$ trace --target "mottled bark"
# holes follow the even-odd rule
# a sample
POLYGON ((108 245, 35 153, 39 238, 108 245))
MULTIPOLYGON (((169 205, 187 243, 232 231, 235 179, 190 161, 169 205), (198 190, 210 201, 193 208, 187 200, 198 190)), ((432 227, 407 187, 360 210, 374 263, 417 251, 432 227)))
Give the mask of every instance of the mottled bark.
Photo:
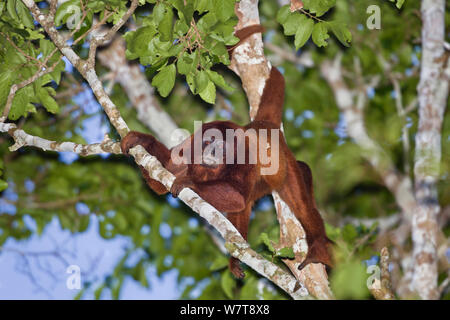
POLYGON ((385 185, 394 195, 397 203, 404 213, 405 218, 410 219, 413 210, 416 206, 412 187, 412 183, 409 176, 401 174, 394 165, 392 160, 379 144, 370 137, 367 132, 364 121, 364 110, 367 100, 365 91, 355 91, 349 88, 343 79, 341 60, 342 56, 339 54, 333 62, 327 61, 323 62, 321 66, 321 72, 323 76, 327 81, 332 89, 335 97, 336 103, 342 113, 347 126, 347 133, 354 141, 359 146, 363 149, 362 155, 372 166, 378 173, 382 179, 385 185))
MULTIPOLYGON (((343 80, 339 57, 332 63, 327 61, 322 64, 322 73, 334 91, 336 102, 342 113, 347 124, 348 135, 364 150, 363 155, 380 175, 386 186, 394 195, 406 222, 411 223, 413 246, 413 253, 402 252, 401 261, 404 277, 397 283, 402 295, 409 296, 414 292, 423 299, 436 299, 440 296, 437 284, 438 273, 437 248, 439 228, 437 218, 440 208, 438 200, 436 183, 439 179, 441 156, 441 131, 444 112, 447 104, 450 74, 449 58, 445 51, 445 18, 445 0, 423 0, 421 13, 423 22, 422 33, 422 61, 418 91, 419 113, 419 125, 415 140, 414 187, 408 176, 400 174, 382 148, 368 136, 364 123, 363 108, 366 102, 365 93, 350 89, 343 80)), ((403 239, 408 234, 409 226, 398 230, 403 239)), ((399 85, 394 82, 394 90, 399 91, 399 85)), ((400 108, 400 115, 407 111, 400 108)), ((397 109, 400 101, 396 99, 397 109)))
POLYGON ((0 132, 8 133, 14 140, 15 144, 8 149, 11 151, 15 151, 24 146, 31 146, 39 148, 45 151, 70 152, 76 153, 82 156, 94 155, 107 153, 122 154, 121 149, 119 144, 110 140, 108 136, 106 136, 103 142, 94 144, 84 145, 71 142, 60 142, 44 139, 40 137, 27 134, 24 130, 18 129, 15 124, 9 123, 0 123, 0 132))
POLYGON ((381 249, 380 256, 381 280, 376 279, 376 281, 370 290, 373 296, 378 300, 393 300, 395 297, 391 289, 391 283, 389 269, 389 254, 388 249, 385 247, 381 249))
POLYGON ((414 173, 415 177, 415 193, 418 204, 413 215, 412 230, 414 270, 412 280, 412 288, 424 299, 437 299, 439 296, 437 288, 438 271, 437 258, 437 239, 438 231, 437 216, 440 210, 440 206, 438 201, 436 183, 439 178, 441 155, 441 131, 444 111, 447 106, 449 73, 448 59, 445 53, 444 43, 445 35, 445 0, 423 0, 421 11, 423 24, 422 29, 422 58, 420 78, 418 89, 419 111, 419 122, 416 141, 414 173))

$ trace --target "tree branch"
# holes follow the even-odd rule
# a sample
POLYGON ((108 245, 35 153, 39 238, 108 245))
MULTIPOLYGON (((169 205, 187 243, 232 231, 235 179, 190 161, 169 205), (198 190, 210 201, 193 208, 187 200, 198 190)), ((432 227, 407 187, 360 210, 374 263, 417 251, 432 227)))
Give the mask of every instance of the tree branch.
POLYGON ((391 290, 391 285, 389 269, 389 250, 385 247, 381 249, 380 258, 381 278, 378 284, 378 280, 370 289, 373 296, 378 300, 392 300, 396 298, 391 290))
POLYGON ((413 191, 411 179, 406 175, 402 175, 395 167, 392 161, 385 151, 373 140, 369 136, 365 127, 364 118, 364 109, 366 102, 366 94, 365 90, 359 90, 356 93, 348 87, 343 78, 341 62, 342 54, 339 54, 333 62, 328 61, 324 61, 321 66, 321 72, 323 76, 327 81, 332 89, 336 100, 336 104, 342 113, 346 123, 348 135, 353 139, 356 144, 365 151, 361 154, 372 166, 378 173, 382 179, 385 185, 394 195, 397 203, 402 210, 405 218, 409 221, 416 204, 413 191))
POLYGON ((47 140, 37 136, 33 136, 20 129, 18 129, 16 125, 11 123, 0 123, 0 132, 6 132, 15 140, 15 144, 8 149, 11 151, 15 151, 24 146, 32 146, 37 147, 47 152, 47 150, 61 152, 73 152, 83 156, 96 155, 104 153, 122 154, 121 149, 119 144, 114 142, 106 135, 104 141, 100 143, 85 145, 72 142, 60 142, 47 140))
POLYGON ((137 7, 139 3, 139 0, 132 0, 131 4, 128 10, 114 26, 105 34, 101 34, 91 39, 90 46, 88 62, 88 65, 93 68, 95 65, 95 60, 97 48, 101 45, 111 40, 116 33, 121 28, 134 12, 137 7))

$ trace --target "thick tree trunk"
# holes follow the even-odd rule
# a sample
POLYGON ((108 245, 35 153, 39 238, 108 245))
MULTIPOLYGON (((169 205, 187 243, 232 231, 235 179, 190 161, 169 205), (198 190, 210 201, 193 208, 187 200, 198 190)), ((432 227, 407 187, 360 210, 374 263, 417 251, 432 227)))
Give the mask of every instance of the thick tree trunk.
POLYGON ((448 69, 444 46, 445 28, 445 0, 423 0, 421 11, 423 24, 422 31, 422 62, 420 80, 418 88, 419 110, 419 125, 416 137, 415 164, 414 168, 415 180, 415 193, 418 204, 413 214, 412 229, 413 251, 414 270, 412 282, 413 288, 423 299, 437 299, 439 295, 437 288, 438 269, 437 264, 437 235, 438 231, 437 216, 440 210, 437 194, 436 183, 439 178, 441 155, 441 131, 444 111, 447 103, 448 91, 448 69))

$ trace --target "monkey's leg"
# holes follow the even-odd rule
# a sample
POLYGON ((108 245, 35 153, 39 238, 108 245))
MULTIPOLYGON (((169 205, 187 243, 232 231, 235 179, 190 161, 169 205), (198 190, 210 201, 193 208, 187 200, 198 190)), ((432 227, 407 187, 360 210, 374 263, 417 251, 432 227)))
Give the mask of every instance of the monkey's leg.
MULTIPOLYGON (((227 213, 227 218, 236 228, 241 234, 244 239, 247 240, 248 229, 251 212, 251 206, 248 204, 247 208, 240 212, 227 213)), ((231 257, 229 261, 229 268, 233 275, 237 278, 241 279, 245 277, 245 274, 240 266, 240 260, 233 257, 231 257)))
MULTIPOLYGON (((167 165, 170 159, 170 150, 168 149, 161 143, 155 138, 152 135, 131 131, 121 141, 121 148, 124 154, 128 154, 129 150, 133 147, 137 145, 142 145, 148 153, 154 156, 161 162, 163 166, 167 165)), ((151 178, 146 170, 141 166, 140 167, 141 171, 146 182, 151 189, 155 192, 160 195, 167 193, 168 191, 163 184, 151 178)))
POLYGON ((331 257, 329 253, 330 240, 326 236, 324 223, 317 209, 315 204, 312 186, 312 178, 310 170, 304 163, 299 164, 294 160, 288 159, 288 173, 285 182, 278 191, 281 197, 288 205, 302 225, 305 231, 308 248, 308 252, 306 258, 298 268, 301 269, 310 263, 322 263, 331 267, 332 265, 331 257))

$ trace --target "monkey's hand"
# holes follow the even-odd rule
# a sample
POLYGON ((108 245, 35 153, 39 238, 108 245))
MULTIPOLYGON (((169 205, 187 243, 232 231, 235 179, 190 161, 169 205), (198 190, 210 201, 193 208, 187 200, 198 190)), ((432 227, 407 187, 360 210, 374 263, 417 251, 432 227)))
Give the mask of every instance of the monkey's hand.
POLYGON ((151 135, 145 134, 138 132, 134 131, 130 131, 121 141, 121 147, 122 151, 124 154, 128 154, 130 149, 137 145, 142 145, 149 153, 149 149, 152 152, 151 147, 157 143, 157 140, 151 135))
POLYGON ((170 191, 173 197, 178 197, 179 193, 185 188, 190 188, 192 189, 195 185, 191 178, 188 176, 180 176, 175 179, 173 183, 170 191))
POLYGON ((140 143, 140 138, 137 132, 131 131, 121 140, 121 147, 122 151, 124 154, 128 154, 130 149, 140 143))

